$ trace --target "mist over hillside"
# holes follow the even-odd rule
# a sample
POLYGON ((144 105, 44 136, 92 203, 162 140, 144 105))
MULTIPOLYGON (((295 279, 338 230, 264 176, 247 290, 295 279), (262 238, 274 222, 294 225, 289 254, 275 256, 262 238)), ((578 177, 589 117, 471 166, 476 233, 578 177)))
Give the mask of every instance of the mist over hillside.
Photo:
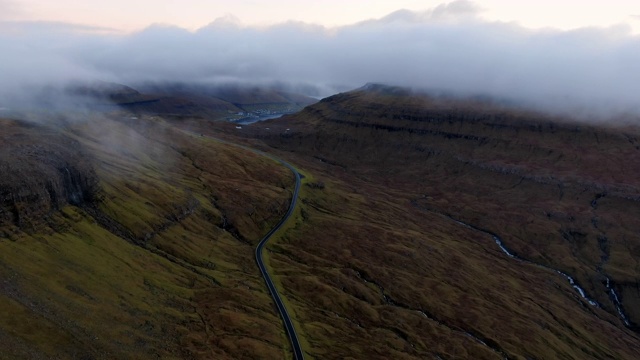
POLYGON ((480 95, 502 98, 542 110, 569 113, 582 117, 610 117, 624 113, 638 113, 637 96, 640 86, 631 75, 640 72, 640 39, 625 25, 608 28, 584 28, 568 31, 551 29, 531 30, 514 23, 492 22, 480 18, 481 10, 474 2, 455 1, 424 12, 398 11, 385 17, 342 27, 330 28, 294 21, 267 27, 242 26, 234 17, 223 17, 194 32, 168 25, 153 25, 141 31, 129 34, 113 33, 107 29, 58 23, 28 22, 0 22, 0 79, 0 106, 9 107, 7 95, 15 97, 18 90, 30 96, 34 87, 74 80, 102 80, 130 84, 157 81, 209 84, 213 83, 287 86, 291 91, 319 97, 358 87, 367 82, 378 82, 467 96, 480 95))
MULTIPOLYGON (((78 18, 93 24, 105 24, 86 15, 109 19, 107 7, 120 19, 159 11, 179 23, 179 10, 232 9, 235 4, 224 0, 87 1, 0 0, 0 359, 637 359, 640 353, 640 37, 627 24, 608 28, 532 29, 513 23, 489 21, 479 4, 524 8, 527 1, 458 0, 420 12, 400 10, 378 18, 333 28, 293 21, 268 26, 247 26, 229 14, 195 31, 160 23, 129 34, 103 27, 44 21, 4 21, 21 9, 50 10, 43 19, 75 19, 59 13, 87 12, 78 18)), ((293 17, 296 9, 328 11, 331 20, 347 14, 365 20, 364 11, 386 1, 235 2, 260 15, 266 8, 293 17)), ((543 1, 528 2, 537 15, 573 19, 569 4, 546 3, 559 10, 557 14, 541 14, 543 1)), ((625 13, 614 0, 598 6, 596 16, 625 13)), ((573 5, 580 13, 593 11, 592 4, 573 5)), ((420 6, 445 0, 417 0, 420 6)))

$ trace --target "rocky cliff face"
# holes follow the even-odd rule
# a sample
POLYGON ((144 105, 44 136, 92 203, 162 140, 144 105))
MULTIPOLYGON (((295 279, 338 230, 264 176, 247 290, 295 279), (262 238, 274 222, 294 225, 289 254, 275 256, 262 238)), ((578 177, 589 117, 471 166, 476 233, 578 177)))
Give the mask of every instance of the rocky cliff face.
POLYGON ((80 205, 93 202, 97 197, 98 180, 88 158, 82 151, 78 142, 52 129, 23 122, 0 120, 0 181, 0 226, 13 225, 25 229, 37 226, 47 215, 65 205, 80 205))

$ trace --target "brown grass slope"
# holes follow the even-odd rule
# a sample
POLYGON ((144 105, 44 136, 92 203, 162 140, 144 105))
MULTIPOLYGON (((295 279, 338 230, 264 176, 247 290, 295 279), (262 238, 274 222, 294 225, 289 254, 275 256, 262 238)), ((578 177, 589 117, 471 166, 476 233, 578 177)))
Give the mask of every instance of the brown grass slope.
POLYGON ((278 316, 253 258, 255 243, 286 212, 293 182, 290 172, 273 161, 249 152, 175 130, 161 120, 145 118, 136 121, 118 114, 71 123, 64 127, 48 127, 2 120, 3 140, 0 161, 3 191, 27 196, 3 196, 0 248, 0 359, 73 358, 98 359, 189 358, 282 358, 288 355, 287 341, 278 316), (76 169, 78 179, 95 179, 91 189, 95 195, 80 202, 70 201, 68 195, 77 183, 65 180, 66 168, 76 169), (5 206, 20 216, 4 216, 5 206))
MULTIPOLYGON (((6 216, 0 246, 0 358, 290 358, 282 326, 253 261, 253 248, 258 238, 284 214, 293 182, 290 173, 267 158, 176 129, 175 124, 265 149, 295 163, 306 177, 295 217, 269 246, 265 257, 291 313, 309 358, 394 359, 635 359, 640 351, 640 338, 634 330, 639 321, 637 216, 638 202, 636 130, 591 127, 476 102, 427 98, 397 88, 373 87, 329 98, 292 117, 236 129, 234 125, 195 120, 171 124, 156 117, 133 118, 120 114, 72 123, 63 128, 28 127, 11 121, 2 122, 5 147, 0 158, 32 178, 21 186, 11 179, 9 195, 28 189, 39 212, 23 212, 30 222, 15 222, 15 216, 6 216), (510 250, 524 259, 571 274, 600 306, 592 306, 557 272, 505 256, 488 232, 498 234, 510 250), (606 280, 619 297, 632 328, 625 326, 618 313, 606 280), (89 195, 84 202, 74 202, 67 194, 86 182, 89 195), (22 152, 19 146, 48 139, 43 152, 22 152), (67 183, 61 164, 79 173, 67 183), (14 154, 29 154, 16 162, 14 154)), ((7 215, 23 209, 12 205, 13 197, 3 197, 7 215)))
POLYGON ((271 262, 301 328, 309 353, 316 358, 409 358, 634 359, 640 352, 640 338, 636 332, 640 319, 638 216, 640 212, 638 199, 637 130, 591 126, 476 102, 429 98, 394 89, 373 88, 333 96, 293 116, 237 130, 221 127, 231 136, 275 148, 283 156, 302 168, 307 176, 298 221, 271 248, 271 262), (456 223, 455 219, 499 235, 510 250, 526 260, 569 273, 600 306, 591 306, 559 273, 505 256, 488 233, 456 223), (619 297, 632 328, 626 327, 618 314, 606 278, 619 297))

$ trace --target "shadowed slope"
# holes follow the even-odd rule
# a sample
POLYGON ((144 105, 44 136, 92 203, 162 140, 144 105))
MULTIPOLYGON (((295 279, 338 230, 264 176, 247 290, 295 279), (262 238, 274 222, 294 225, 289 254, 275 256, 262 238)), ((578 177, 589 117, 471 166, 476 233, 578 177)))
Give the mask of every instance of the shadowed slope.
POLYGON ((636 216, 640 214, 636 165, 625 166, 636 151, 636 129, 597 128, 479 102, 428 98, 396 89, 365 89, 330 97, 298 114, 232 133, 261 140, 307 171, 298 223, 272 245, 274 267, 297 315, 312 355, 324 358, 502 358, 633 359, 640 350, 639 337, 633 330, 640 320, 636 312, 638 267, 636 216), (548 268, 557 269, 571 276, 598 306, 591 305, 564 276, 548 268), (518 261, 505 254, 490 233, 496 234, 510 251, 531 262, 518 261), (626 326, 620 310, 628 317, 631 328, 626 326))

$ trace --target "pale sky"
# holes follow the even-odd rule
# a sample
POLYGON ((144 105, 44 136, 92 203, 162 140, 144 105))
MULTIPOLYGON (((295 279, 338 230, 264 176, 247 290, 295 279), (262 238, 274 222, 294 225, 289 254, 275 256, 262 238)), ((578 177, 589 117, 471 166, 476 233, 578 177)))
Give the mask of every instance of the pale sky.
POLYGON ((0 0, 0 107, 13 103, 17 94, 27 98, 44 86, 80 81, 104 80, 130 85, 167 82, 212 84, 231 83, 278 85, 315 96, 324 96, 375 82, 456 94, 491 96, 550 111, 607 116, 614 113, 630 112, 640 115, 640 37, 640 1, 596 0, 579 2, 571 0, 489 0, 444 2, 440 0, 294 0, 251 1, 191 0, 0 0))
MULTIPOLYGON (((248 26, 265 26, 292 20, 322 25, 326 27, 340 26, 374 18, 379 18, 399 9, 422 11, 430 9, 448 1, 444 0, 274 0, 267 1, 235 0, 40 0, 0 0, 0 21, 51 21, 105 27, 127 32, 140 30, 152 24, 170 24, 194 31, 221 17, 232 15, 239 19, 241 24, 248 26)), ((634 33, 640 33, 640 0, 592 0, 586 1, 558 0, 479 0, 473 2, 483 10, 480 16, 486 20, 513 21, 530 28, 552 27, 564 30, 591 26, 604 27, 626 24, 632 27, 634 33)))

